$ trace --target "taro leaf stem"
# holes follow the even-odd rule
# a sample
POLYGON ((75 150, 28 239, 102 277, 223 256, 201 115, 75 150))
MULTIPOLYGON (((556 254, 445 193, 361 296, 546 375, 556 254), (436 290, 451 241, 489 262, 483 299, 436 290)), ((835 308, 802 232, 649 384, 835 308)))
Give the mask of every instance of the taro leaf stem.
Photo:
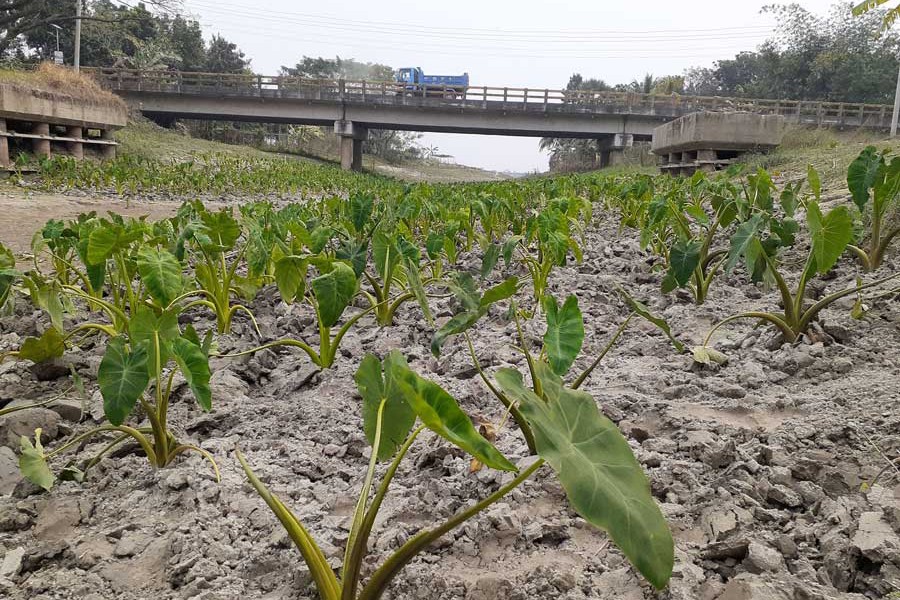
POLYGON ((420 552, 451 530, 473 517, 499 500, 526 480, 544 464, 544 459, 539 458, 511 481, 492 494, 466 510, 459 513, 436 528, 421 532, 409 540, 382 565, 375 573, 359 595, 359 600, 379 600, 395 575, 420 552))

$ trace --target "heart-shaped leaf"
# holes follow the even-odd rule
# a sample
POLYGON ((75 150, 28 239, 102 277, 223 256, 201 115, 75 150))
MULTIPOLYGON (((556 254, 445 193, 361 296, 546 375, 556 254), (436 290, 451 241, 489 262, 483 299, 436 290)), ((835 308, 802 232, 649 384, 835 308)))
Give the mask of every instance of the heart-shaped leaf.
POLYGON ((183 282, 181 265, 173 254, 165 250, 160 250, 145 246, 138 251, 137 260, 137 268, 142 281, 146 286, 152 297, 163 307, 167 307, 182 292, 183 282))
POLYGON ((701 242, 693 240, 678 240, 671 247, 669 253, 669 267, 667 275, 673 279, 679 287, 686 285, 690 280, 700 261, 701 242))
POLYGON ((318 305, 319 317, 323 326, 329 328, 336 324, 347 307, 357 292, 358 281, 352 268, 342 262, 334 262, 331 270, 313 279, 311 285, 318 305))
POLYGON ((364 432, 370 444, 374 444, 379 407, 385 402, 382 412, 382 429, 377 455, 378 460, 385 461, 393 457, 397 450, 404 442, 415 422, 416 414, 409 405, 393 379, 398 370, 407 366, 404 357, 396 350, 390 353, 383 363, 373 354, 365 355, 355 375, 355 379, 359 392, 363 399, 363 416, 364 432))
POLYGON ((200 407, 205 411, 209 411, 211 407, 211 391, 209 383, 211 376, 208 357, 201 347, 182 337, 176 337, 172 343, 173 357, 181 370, 200 407))
POLYGON ((131 412, 136 402, 146 389, 149 382, 147 349, 145 344, 138 345, 129 350, 121 337, 116 337, 110 341, 99 367, 97 380, 104 402, 104 412, 112 425, 121 425, 131 412))
POLYGON ((544 395, 543 399, 524 386, 521 374, 513 369, 502 369, 496 373, 496 380, 508 397, 518 402, 521 411, 533 428, 538 453, 554 469, 574 509, 589 522, 606 531, 635 567, 658 589, 664 588, 671 574, 674 560, 673 539, 662 513, 651 495, 648 480, 625 438, 613 422, 599 412, 596 402, 589 394, 565 388, 560 378, 553 373, 548 365, 537 361, 536 370, 544 395))
POLYGON ((62 356, 65 351, 65 345, 62 334, 54 327, 49 327, 39 338, 27 337, 24 341, 18 353, 18 357, 25 360, 29 360, 38 363, 62 356))
POLYGON ((546 295, 543 304, 547 322, 547 329, 543 339, 549 362, 554 373, 561 376, 568 371, 581 349, 585 334, 582 314, 578 305, 578 301, 575 295, 569 295, 560 309, 554 297, 546 295))
POLYGON ((852 238, 853 232, 853 220, 846 206, 839 206, 832 209, 823 217, 817 202, 809 202, 807 206, 807 219, 812 247, 811 251, 815 264, 815 269, 818 273, 823 274, 830 270, 844 251, 852 238))

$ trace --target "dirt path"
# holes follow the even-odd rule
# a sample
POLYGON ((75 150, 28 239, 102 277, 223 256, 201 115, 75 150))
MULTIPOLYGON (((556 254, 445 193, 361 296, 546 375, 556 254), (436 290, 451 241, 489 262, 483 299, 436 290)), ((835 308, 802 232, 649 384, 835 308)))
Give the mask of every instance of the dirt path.
POLYGON ((75 218, 78 214, 93 211, 101 214, 110 211, 133 217, 147 215, 155 219, 172 216, 180 205, 178 201, 131 202, 112 196, 81 196, 53 193, 33 192, 7 185, 0 188, 0 241, 19 255, 30 251, 32 237, 49 219, 58 219, 65 220, 75 218))

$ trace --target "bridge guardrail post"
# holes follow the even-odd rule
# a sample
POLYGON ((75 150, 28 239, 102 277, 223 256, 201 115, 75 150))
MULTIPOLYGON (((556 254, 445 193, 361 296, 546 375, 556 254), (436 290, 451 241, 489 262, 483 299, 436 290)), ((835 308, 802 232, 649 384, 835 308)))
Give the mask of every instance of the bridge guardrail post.
POLYGON ((342 78, 338 80, 338 93, 340 101, 343 102, 345 101, 345 92, 346 88, 345 84, 345 80, 342 78))
POLYGON ((548 108, 549 94, 549 89, 545 89, 544 92, 544 100, 543 98, 544 111, 546 112, 548 108))
POLYGON ((503 108, 506 109, 508 97, 508 88, 504 87, 503 90, 503 108))
POLYGON ((262 98, 262 90, 263 92, 262 83, 262 75, 258 74, 256 78, 258 96, 262 98))
POLYGON ((523 103, 523 110, 527 111, 528 93, 528 88, 524 88, 523 103))
POLYGON ((483 108, 487 109, 487 100, 488 96, 487 91, 487 86, 483 86, 483 97, 482 101, 483 103, 483 108))

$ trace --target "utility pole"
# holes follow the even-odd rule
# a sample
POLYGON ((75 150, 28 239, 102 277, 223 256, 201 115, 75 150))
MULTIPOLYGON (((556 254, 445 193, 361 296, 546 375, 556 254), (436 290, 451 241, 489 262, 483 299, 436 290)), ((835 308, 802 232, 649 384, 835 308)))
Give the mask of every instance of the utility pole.
POLYGON ((74 43, 74 71, 79 73, 80 67, 80 53, 81 31, 82 0, 76 0, 75 26, 74 43))
POLYGON ((898 126, 898 117, 900 117, 900 69, 898 69, 898 76, 895 94, 890 134, 891 138, 896 137, 898 126))

